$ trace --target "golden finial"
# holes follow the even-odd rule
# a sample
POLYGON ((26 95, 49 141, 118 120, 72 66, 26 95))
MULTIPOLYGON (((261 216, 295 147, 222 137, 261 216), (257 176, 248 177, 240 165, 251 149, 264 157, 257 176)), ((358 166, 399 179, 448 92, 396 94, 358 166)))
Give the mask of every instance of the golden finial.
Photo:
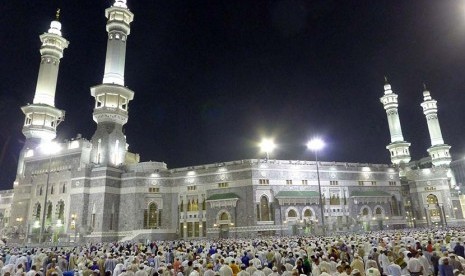
POLYGON ((58 8, 56 12, 56 20, 59 21, 60 13, 60 8, 58 8))

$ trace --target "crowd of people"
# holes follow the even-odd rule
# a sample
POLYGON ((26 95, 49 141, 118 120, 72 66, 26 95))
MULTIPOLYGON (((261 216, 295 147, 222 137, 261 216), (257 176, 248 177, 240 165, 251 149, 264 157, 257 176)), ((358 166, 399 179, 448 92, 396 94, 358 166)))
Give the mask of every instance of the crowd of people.
POLYGON ((348 234, 322 237, 317 236, 287 237, 270 236, 253 239, 189 240, 154 241, 149 243, 137 243, 133 242, 88 244, 66 248, 41 248, 2 246, 0 254, 1 276, 194 276, 344 276, 417 275, 465 276, 465 256, 464 252, 465 228, 433 229, 414 229, 391 231, 382 231, 359 234, 348 234))

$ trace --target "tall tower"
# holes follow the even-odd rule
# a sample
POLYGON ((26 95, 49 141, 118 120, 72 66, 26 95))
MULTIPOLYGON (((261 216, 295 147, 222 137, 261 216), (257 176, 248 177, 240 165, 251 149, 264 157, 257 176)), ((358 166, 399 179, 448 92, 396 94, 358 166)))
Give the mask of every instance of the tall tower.
POLYGON ((93 149, 92 152, 92 161, 97 164, 116 166, 124 163, 127 149, 126 140, 122 130, 123 125, 127 123, 128 117, 128 107, 129 101, 133 99, 134 93, 133 91, 124 86, 124 77, 126 44, 127 38, 130 33, 130 24, 133 20, 134 16, 127 7, 126 0, 116 0, 111 8, 105 9, 105 15, 108 20, 106 26, 108 34, 107 48, 103 84, 91 87, 91 94, 95 99, 95 105, 93 115, 93 119, 97 124, 97 128, 92 138, 93 149))
POLYGON ((391 143, 385 147, 390 151, 391 162, 396 165, 407 163, 411 160, 409 149, 410 143, 405 141, 404 140, 401 127, 398 111, 398 95, 393 92, 390 85, 385 77, 384 96, 380 98, 380 100, 386 110, 388 122, 391 138, 391 143))
POLYGON ((40 47, 41 59, 34 99, 32 104, 29 104, 21 108, 25 115, 25 119, 22 131, 26 138, 25 148, 33 148, 43 141, 50 141, 56 137, 56 129, 58 125, 64 118, 65 112, 55 107, 55 96, 60 60, 63 56, 64 49, 68 47, 69 43, 66 39, 62 37, 61 28, 61 24, 59 21, 59 9, 55 20, 51 22, 49 31, 39 36, 43 46, 40 47))
POLYGON ((437 101, 431 98, 430 91, 428 91, 424 85, 423 98, 424 96, 424 101, 420 104, 426 117, 429 132, 431 141, 431 146, 427 150, 432 160, 432 164, 435 166, 448 166, 451 161, 451 157, 449 152, 450 146, 444 143, 440 126, 437 114, 437 101))

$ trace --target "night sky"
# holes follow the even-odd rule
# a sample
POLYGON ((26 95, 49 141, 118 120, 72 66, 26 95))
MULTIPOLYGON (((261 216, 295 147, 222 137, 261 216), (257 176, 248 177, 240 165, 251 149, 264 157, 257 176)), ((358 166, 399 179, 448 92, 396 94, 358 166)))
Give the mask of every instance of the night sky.
MULTIPOLYGON (((399 95, 399 112, 405 139, 413 144, 410 149, 414 160, 426 156, 430 142, 425 118, 420 107, 424 82, 438 103, 440 121, 445 142, 451 145, 454 159, 462 158, 465 154, 465 32, 465 1, 394 1, 344 1, 326 0, 304 1, 222 0, 202 1, 196 0, 144 1, 128 0, 128 6, 135 15, 127 45, 125 84, 135 92, 135 98, 129 105, 129 120, 125 128, 130 151, 140 153, 142 161, 165 161, 169 168, 262 157, 256 145, 263 136, 274 136, 279 147, 270 158, 312 160, 314 155, 306 150, 305 143, 310 137, 319 136, 326 140, 327 146, 320 154, 321 160, 369 163, 391 163, 385 147, 390 141, 386 115, 379 98, 383 95, 384 75, 388 77, 395 93, 399 95)), ((102 82, 107 38, 104 11, 114 1, 78 0, 0 1, 1 18, 0 47, 1 51, 0 88, 0 188, 10 188, 14 179, 18 156, 24 140, 21 130, 24 118, 20 108, 33 100, 39 65, 39 35, 47 30, 57 7, 61 8, 62 35, 71 42, 61 62, 56 98, 56 106, 67 111, 65 121, 58 127, 58 140, 69 139, 80 133, 89 140, 97 127, 92 119, 94 101, 89 88, 102 82)))

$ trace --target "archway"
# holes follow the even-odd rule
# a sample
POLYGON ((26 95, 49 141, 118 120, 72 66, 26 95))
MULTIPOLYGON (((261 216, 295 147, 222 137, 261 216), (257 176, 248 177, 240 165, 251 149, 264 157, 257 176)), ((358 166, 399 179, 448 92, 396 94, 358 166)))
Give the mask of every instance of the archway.
POLYGON ((264 195, 260 198, 260 221, 269 221, 270 219, 270 211, 268 198, 264 195))

